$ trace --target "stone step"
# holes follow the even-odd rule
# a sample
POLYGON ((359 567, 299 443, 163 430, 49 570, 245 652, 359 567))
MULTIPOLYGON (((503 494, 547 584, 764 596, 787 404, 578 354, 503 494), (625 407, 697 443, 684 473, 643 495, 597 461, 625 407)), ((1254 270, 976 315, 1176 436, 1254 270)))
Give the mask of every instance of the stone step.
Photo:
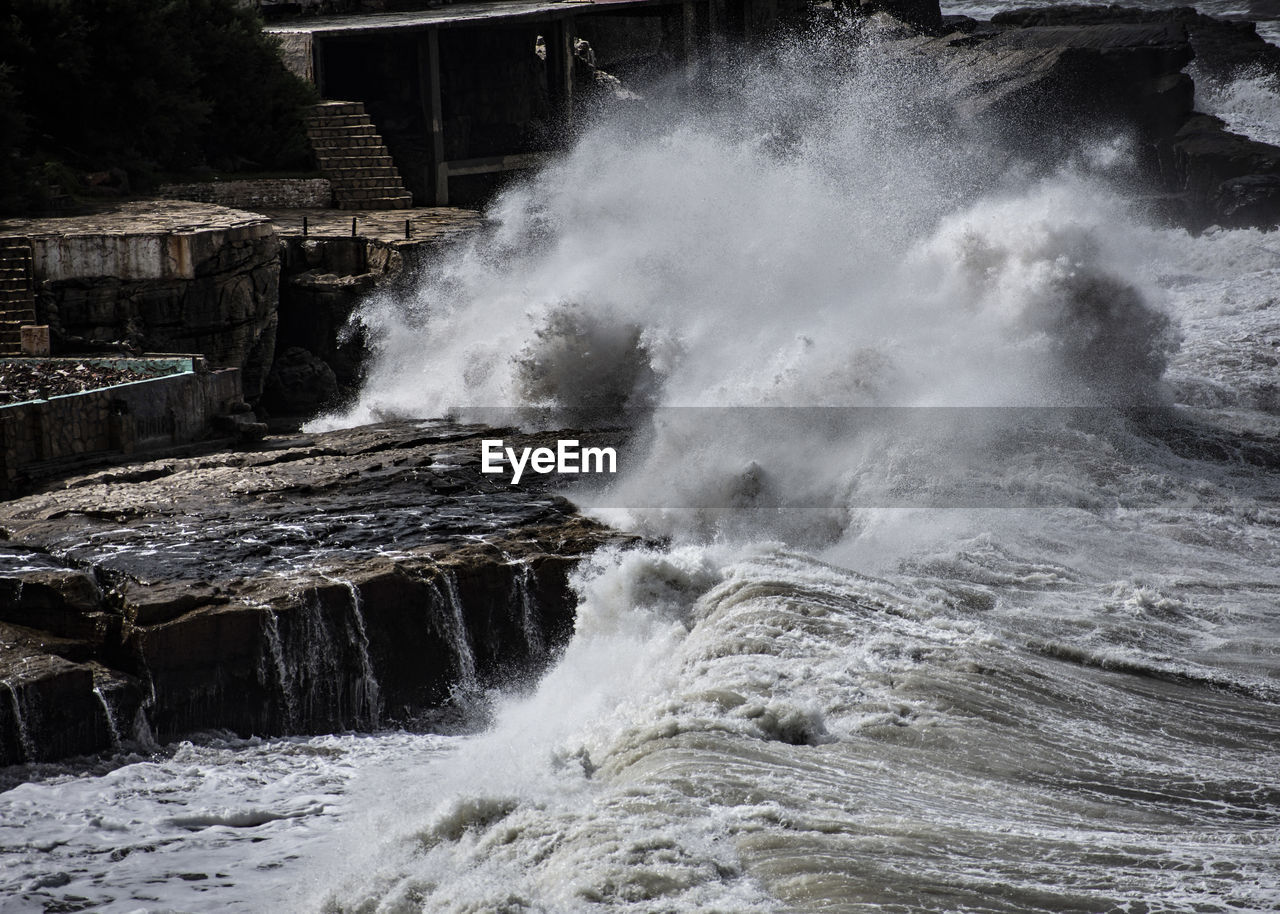
POLYGON ((318 153, 322 150, 334 150, 334 155, 346 150, 356 150, 365 151, 372 147, 377 147, 373 150, 373 154, 386 154, 385 147, 380 136, 375 134, 371 135, 348 136, 343 138, 331 138, 311 139, 312 145, 318 153))
POLYGON ((328 150, 323 152, 317 151, 317 161, 333 168, 362 167, 385 167, 392 164, 392 158, 384 147, 366 146, 328 150))
POLYGON ((315 106, 306 119, 307 132, 320 169, 332 183, 336 205, 345 209, 388 209, 409 207, 412 201, 375 125, 365 111, 362 102, 329 101, 315 106))
POLYGON ((404 192, 403 184, 389 180, 379 180, 374 177, 364 182, 335 189, 334 193, 343 200, 355 200, 356 196, 377 197, 397 196, 404 192))
POLYGON ((311 108, 316 115, 338 115, 365 114, 363 102, 335 100, 337 101, 322 101, 311 108))
MULTIPOLYGON (((326 174, 339 175, 348 175, 368 169, 396 169, 396 164, 389 155, 367 156, 360 156, 350 155, 340 157, 340 159, 320 159, 320 168, 326 174)), ((365 174, 355 177, 370 178, 375 175, 365 174)))
POLYGON ((313 143, 340 140, 363 136, 378 137, 375 125, 366 122, 362 124, 338 127, 320 127, 308 129, 308 134, 313 143))
POLYGON ((309 132, 320 129, 334 129, 358 126, 373 126, 373 122, 366 113, 346 115, 330 114, 313 115, 304 118, 304 123, 309 132))
POLYGON ((364 147, 359 150, 342 150, 346 152, 352 152, 356 154, 344 155, 318 155, 317 160, 329 168, 338 170, 353 168, 378 167, 390 167, 394 165, 391 156, 370 151, 373 147, 364 147))
POLYGON ((318 157, 371 156, 388 156, 389 152, 378 136, 373 137, 352 137, 349 142, 337 144, 311 143, 318 157))

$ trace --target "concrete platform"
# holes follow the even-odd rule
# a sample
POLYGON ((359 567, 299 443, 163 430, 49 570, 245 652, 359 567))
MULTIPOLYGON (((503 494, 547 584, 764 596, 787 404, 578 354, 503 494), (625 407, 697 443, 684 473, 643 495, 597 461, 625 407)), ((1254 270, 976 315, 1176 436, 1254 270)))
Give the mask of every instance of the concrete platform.
POLYGON ((455 207, 421 207, 398 210, 375 210, 297 209, 264 211, 262 215, 270 220, 278 235, 285 238, 302 237, 304 217, 307 223, 307 236, 319 238, 352 237, 352 219, 356 224, 355 236, 389 244, 406 241, 421 243, 444 242, 456 240, 480 228, 485 220, 479 211, 455 207), (405 230, 406 221, 411 225, 408 239, 405 230))
POLYGON ((226 245, 253 243, 272 233, 268 220, 262 215, 214 205, 175 200, 137 200, 113 204, 88 214, 57 217, 0 220, 0 235, 28 238, 32 242, 34 275, 41 281, 58 281, 77 278, 110 276, 124 280, 193 279, 197 266, 211 259, 226 245))

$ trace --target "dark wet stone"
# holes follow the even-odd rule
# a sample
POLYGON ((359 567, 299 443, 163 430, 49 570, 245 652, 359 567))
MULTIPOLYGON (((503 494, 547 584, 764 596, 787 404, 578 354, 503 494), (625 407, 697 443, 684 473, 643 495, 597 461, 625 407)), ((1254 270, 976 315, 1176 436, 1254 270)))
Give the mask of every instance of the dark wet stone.
MULTIPOLYGON (((541 446, 555 435, 520 435, 477 427, 403 423, 263 442, 260 448, 163 461, 66 479, 55 489, 0 504, 0 593, 25 594, 0 616, 26 647, 0 658, 0 681, 19 683, 28 701, 26 732, 46 757, 110 747, 110 734, 99 721, 71 739, 38 710, 56 698, 69 716, 104 716, 92 685, 108 674, 121 676, 112 700, 121 706, 145 702, 148 723, 161 740, 208 727, 259 735, 332 731, 408 720, 449 700, 460 682, 479 688, 510 681, 536 670, 571 633, 575 607, 567 576, 581 556, 619 538, 544 489, 545 476, 517 487, 479 471, 481 438, 502 434, 515 446, 541 446)), ((0 720, 0 764, 25 760, 16 724, 0 720)), ((574 432, 584 442, 603 443, 599 433, 574 432)))

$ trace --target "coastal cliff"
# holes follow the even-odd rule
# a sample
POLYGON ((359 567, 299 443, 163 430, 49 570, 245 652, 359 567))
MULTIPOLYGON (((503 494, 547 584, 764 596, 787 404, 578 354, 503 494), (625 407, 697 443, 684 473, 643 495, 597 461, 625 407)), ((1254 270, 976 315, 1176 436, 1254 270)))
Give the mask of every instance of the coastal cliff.
MULTIPOLYGON (((165 740, 203 729, 227 729, 243 734, 313 733, 401 724, 539 669, 572 631, 575 601, 567 577, 579 557, 623 537, 581 516, 563 499, 540 492, 537 478, 517 486, 479 472, 480 440, 493 430, 407 422, 270 442, 257 449, 150 462, 72 478, 50 490, 0 505, 0 657, 0 764, 46 760, 109 749, 126 740, 165 740)), ((543 443, 539 436, 521 436, 527 446, 543 443)))

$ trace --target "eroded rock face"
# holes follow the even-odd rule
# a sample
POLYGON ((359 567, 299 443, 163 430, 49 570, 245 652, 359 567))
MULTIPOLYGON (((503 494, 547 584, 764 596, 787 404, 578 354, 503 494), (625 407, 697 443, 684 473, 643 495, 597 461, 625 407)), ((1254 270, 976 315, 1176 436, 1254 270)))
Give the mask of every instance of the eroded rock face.
MULTIPOLYGON (((1059 82, 1073 93, 1096 97, 1139 129, 1157 185, 1182 197, 1176 215, 1192 229, 1216 223, 1227 227, 1274 227, 1280 224, 1280 148, 1229 131, 1221 120, 1193 110, 1195 89, 1184 68, 1194 57, 1195 80, 1211 85, 1225 83, 1246 74, 1280 76, 1280 50, 1260 37, 1252 23, 1222 21, 1185 7, 1159 11, 1093 6, 1064 6, 999 13, 967 43, 998 51, 1003 47, 1058 49, 1079 61, 1094 62, 1059 82)), ((1053 96, 1044 94, 1040 101, 1050 102, 1053 96)))
MULTIPOLYGON (((495 435, 488 429, 399 423, 263 444, 262 448, 121 468, 68 480, 64 487, 0 505, 0 524, 8 538, 0 550, 0 683, 0 765, 100 750, 144 726, 162 740, 210 727, 250 734, 322 732, 408 720, 457 696, 536 671, 572 631, 575 604, 567 576, 580 556, 622 537, 578 515, 568 502, 539 490, 539 478, 517 487, 479 472, 480 438, 495 435)), ((506 434, 509 443, 537 447, 550 437, 506 434)))
POLYGON ((938 84, 945 87, 953 116, 980 129, 994 130, 1024 160, 1056 168, 1063 151, 1120 135, 1129 141, 1136 167, 1124 176, 1128 189, 1145 180, 1150 201, 1170 219, 1196 231, 1211 225, 1270 228, 1280 225, 1280 148, 1230 132, 1221 120, 1196 111, 1197 82, 1218 87, 1242 75, 1271 74, 1280 79, 1280 50, 1260 38, 1252 24, 1217 20, 1185 7, 1157 11, 1108 6, 1061 6, 999 13, 989 22, 947 15, 933 37, 918 35, 892 40, 893 52, 939 74, 938 84))

